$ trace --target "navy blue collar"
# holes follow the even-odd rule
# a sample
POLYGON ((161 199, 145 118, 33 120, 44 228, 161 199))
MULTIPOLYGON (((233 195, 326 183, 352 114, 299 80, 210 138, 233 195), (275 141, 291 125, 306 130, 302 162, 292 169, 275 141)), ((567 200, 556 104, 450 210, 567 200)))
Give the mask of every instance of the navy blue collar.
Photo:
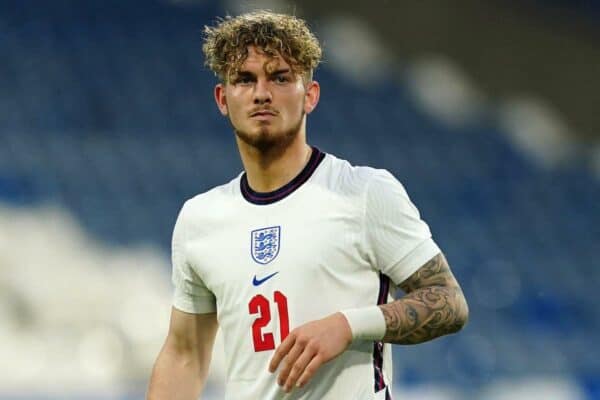
POLYGON ((265 205, 274 203, 286 197, 292 193, 305 183, 309 179, 325 157, 325 153, 321 152, 318 148, 312 146, 312 152, 309 160, 300 173, 288 183, 275 191, 267 192, 256 192, 249 186, 246 173, 243 174, 240 181, 240 187, 243 197, 249 202, 258 205, 265 205))

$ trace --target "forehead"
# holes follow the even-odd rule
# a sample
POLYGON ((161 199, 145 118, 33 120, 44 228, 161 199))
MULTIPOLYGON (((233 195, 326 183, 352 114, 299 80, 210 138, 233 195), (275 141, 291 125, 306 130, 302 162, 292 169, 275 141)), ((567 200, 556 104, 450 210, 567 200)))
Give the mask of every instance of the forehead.
POLYGON ((257 72, 262 71, 270 73, 278 69, 292 69, 289 64, 278 52, 274 55, 270 55, 266 53, 261 49, 254 46, 248 46, 248 53, 247 57, 241 65, 239 70, 246 71, 257 72))

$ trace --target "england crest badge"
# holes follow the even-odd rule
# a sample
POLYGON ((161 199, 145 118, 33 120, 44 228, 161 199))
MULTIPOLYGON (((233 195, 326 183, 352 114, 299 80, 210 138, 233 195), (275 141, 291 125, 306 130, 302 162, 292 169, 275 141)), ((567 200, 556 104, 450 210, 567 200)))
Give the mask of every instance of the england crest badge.
POLYGON ((279 226, 270 227, 254 230, 251 233, 251 254, 254 261, 260 264, 267 264, 277 257, 280 247, 280 236, 281 230, 279 226))

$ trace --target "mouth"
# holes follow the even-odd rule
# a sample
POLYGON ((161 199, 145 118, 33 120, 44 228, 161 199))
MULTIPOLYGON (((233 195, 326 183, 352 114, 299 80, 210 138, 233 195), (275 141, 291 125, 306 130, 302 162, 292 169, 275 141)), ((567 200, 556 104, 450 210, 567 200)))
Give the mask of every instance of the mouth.
POLYGON ((250 117, 255 118, 253 117, 260 118, 268 118, 276 116, 276 112, 275 112, 271 110, 257 110, 259 111, 255 111, 250 114, 250 117))

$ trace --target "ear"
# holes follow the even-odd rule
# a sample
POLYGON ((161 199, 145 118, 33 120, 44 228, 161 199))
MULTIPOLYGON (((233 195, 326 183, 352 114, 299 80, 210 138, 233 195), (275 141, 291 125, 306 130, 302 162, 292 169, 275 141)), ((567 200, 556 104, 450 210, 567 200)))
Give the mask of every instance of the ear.
POLYGON ((305 100, 304 105, 304 110, 306 114, 311 113, 316 107, 318 103, 320 96, 320 84, 316 81, 310 81, 306 86, 305 100))
POLYGON ((228 114, 228 110, 225 91, 225 84, 221 83, 220 83, 215 86, 214 93, 214 95, 217 106, 219 110, 223 116, 227 116, 228 114))

